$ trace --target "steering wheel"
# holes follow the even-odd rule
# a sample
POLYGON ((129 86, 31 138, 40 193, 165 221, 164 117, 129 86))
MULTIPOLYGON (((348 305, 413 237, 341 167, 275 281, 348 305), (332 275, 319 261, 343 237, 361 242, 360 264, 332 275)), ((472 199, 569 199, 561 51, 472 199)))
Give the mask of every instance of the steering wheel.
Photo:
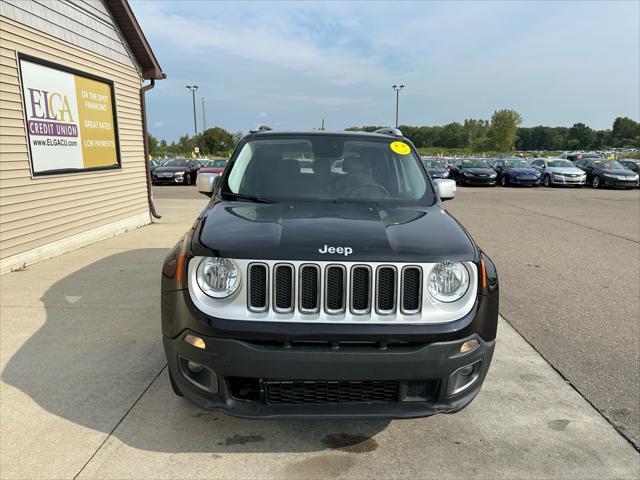
POLYGON ((354 197, 356 192, 357 192, 365 188, 372 187, 377 189, 381 192, 386 196, 389 197, 390 195, 387 189, 383 186, 379 184, 371 182, 367 182, 359 185, 352 189, 347 196, 349 198, 354 197))

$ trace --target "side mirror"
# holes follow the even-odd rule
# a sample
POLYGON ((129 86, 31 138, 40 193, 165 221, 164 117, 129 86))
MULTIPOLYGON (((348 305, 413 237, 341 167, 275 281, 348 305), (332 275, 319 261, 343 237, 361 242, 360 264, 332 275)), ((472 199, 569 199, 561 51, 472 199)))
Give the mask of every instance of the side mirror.
POLYGON ((211 197, 215 191, 218 185, 220 176, 216 173, 199 173, 196 179, 196 185, 199 192, 207 196, 211 197))
POLYGON ((454 198, 456 193, 456 181, 449 179, 438 179, 434 180, 439 198, 443 201, 449 200, 454 198))

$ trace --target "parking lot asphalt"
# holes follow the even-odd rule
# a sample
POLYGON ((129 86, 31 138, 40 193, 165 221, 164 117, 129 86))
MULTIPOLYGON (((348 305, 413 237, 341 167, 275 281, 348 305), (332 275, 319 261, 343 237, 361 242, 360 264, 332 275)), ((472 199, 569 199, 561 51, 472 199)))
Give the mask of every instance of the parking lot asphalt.
POLYGON ((640 442, 640 191, 628 191, 563 188, 461 188, 457 198, 445 205, 469 229, 474 238, 496 263, 500 277, 501 295, 500 313, 587 399, 638 447, 640 442))
MULTIPOLYGON (((154 191, 163 218, 157 223, 0 277, 1 334, 0 363, 0 478, 504 478, 639 478, 640 454, 555 369, 562 373, 594 406, 602 391, 590 398, 568 374, 597 375, 543 350, 543 346, 564 347, 583 359, 607 360, 593 369, 609 372, 596 377, 598 382, 624 370, 615 363, 625 361, 633 376, 633 347, 638 345, 637 320, 624 315, 638 313, 638 192, 548 191, 504 189, 461 189, 457 199, 447 204, 499 265, 502 291, 502 311, 510 323, 501 321, 494 362, 479 397, 467 409, 455 415, 386 422, 341 422, 247 421, 201 410, 171 393, 160 338, 159 311, 159 268, 166 252, 192 222, 207 201, 191 187, 163 187, 154 191), (600 321, 571 322, 596 307, 594 298, 608 309, 608 301, 585 290, 605 283, 617 292, 637 292, 619 301, 619 310, 600 310, 600 321), (584 253, 584 239, 599 255, 566 269, 565 263, 584 253), (599 223, 597 216, 607 211, 597 206, 603 203, 615 218, 621 210, 626 216, 599 223), (628 243, 629 254, 615 253, 622 247, 610 239, 628 243), (559 316, 555 288, 567 310, 559 316), (584 208, 597 215, 595 219, 579 213, 584 209, 575 202, 586 202, 584 208), (548 263, 565 265, 550 276, 548 263), (547 247, 528 253, 541 238, 547 247), (619 283, 620 274, 628 275, 623 289, 619 283), (572 200, 573 194, 587 194, 585 199, 572 200), (581 295, 573 302, 574 283, 581 295), (537 316, 547 319, 540 324, 530 318, 537 316), (511 325, 524 332, 524 339, 511 325), (536 302, 525 302, 529 294, 536 302), (549 207, 562 204, 558 211, 549 207)), ((623 380, 628 384, 614 401, 633 401, 632 390, 638 385, 637 376, 623 380)))

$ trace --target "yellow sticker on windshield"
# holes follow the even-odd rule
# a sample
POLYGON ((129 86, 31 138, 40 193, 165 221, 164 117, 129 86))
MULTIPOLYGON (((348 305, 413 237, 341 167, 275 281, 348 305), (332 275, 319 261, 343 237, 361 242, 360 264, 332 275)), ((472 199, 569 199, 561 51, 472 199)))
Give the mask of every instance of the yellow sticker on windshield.
POLYGON ((410 149, 409 145, 404 142, 400 141, 395 141, 390 144, 390 146, 391 150, 396 153, 400 155, 405 155, 409 154, 411 150, 410 149))

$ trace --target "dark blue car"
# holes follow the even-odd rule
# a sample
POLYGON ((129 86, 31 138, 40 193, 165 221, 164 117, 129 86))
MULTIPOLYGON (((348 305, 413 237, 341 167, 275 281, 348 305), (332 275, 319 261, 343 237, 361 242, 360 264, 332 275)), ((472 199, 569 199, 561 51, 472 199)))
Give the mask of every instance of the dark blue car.
POLYGON ((514 185, 535 186, 539 186, 541 181, 541 175, 539 171, 531 166, 527 160, 519 159, 502 159, 496 162, 494 168, 498 175, 498 183, 502 186, 514 185))

